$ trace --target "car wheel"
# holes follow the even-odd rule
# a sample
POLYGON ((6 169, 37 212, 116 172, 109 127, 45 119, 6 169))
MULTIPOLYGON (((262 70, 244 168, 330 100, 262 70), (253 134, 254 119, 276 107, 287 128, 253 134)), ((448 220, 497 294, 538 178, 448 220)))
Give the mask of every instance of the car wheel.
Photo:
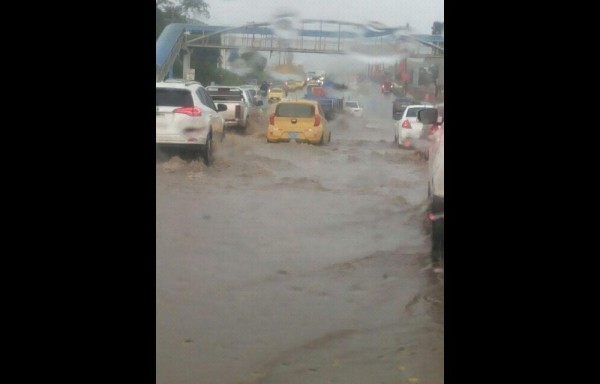
POLYGON ((332 142, 331 141, 331 131, 328 136, 327 144, 328 143, 332 142))
POLYGON ((213 152, 213 147, 212 134, 208 136, 206 144, 201 152, 201 156, 203 157, 204 161, 204 162, 207 166, 211 165, 214 159, 213 152))
POLYGON ((324 143, 324 133, 322 133, 320 140, 318 144, 319 145, 323 145, 324 143))
POLYGON ((444 219, 440 219, 432 222, 432 234, 431 240, 432 238, 431 258, 433 262, 439 262, 443 259, 444 249, 444 219))
MULTIPOLYGON (((431 257, 433 262, 438 262, 443 259, 444 251, 444 218, 440 218, 432 221, 431 234, 431 241, 432 245, 431 252, 431 257)), ((433 197, 431 207, 431 212, 435 214, 443 212, 443 202, 440 204, 439 198, 433 197)))

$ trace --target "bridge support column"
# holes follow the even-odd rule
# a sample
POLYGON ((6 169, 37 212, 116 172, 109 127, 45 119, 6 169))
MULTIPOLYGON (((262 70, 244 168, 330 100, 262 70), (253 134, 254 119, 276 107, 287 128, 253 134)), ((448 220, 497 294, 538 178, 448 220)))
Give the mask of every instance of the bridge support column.
MULTIPOLYGON (((191 55, 191 51, 185 50, 182 51, 183 57, 183 74, 182 74, 184 79, 188 79, 188 75, 190 72, 191 55)), ((190 79, 193 80, 195 79, 190 79)))

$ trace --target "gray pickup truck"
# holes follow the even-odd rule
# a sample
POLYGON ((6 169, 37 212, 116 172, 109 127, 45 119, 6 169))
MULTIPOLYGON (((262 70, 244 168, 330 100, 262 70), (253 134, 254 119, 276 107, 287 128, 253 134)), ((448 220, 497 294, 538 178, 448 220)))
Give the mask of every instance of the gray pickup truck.
POLYGON ((245 89, 235 86, 225 86, 216 85, 204 87, 215 103, 223 104, 227 105, 227 110, 219 112, 225 121, 225 127, 237 127, 245 130, 248 124, 248 119, 252 103, 251 102, 251 97, 245 89))

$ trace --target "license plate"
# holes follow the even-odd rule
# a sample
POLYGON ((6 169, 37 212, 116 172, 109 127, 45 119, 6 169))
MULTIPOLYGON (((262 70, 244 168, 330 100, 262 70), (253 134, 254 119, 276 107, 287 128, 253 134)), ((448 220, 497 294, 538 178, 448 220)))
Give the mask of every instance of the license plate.
POLYGON ((288 132, 288 138, 293 139, 297 139, 298 135, 298 133, 296 132, 288 132))

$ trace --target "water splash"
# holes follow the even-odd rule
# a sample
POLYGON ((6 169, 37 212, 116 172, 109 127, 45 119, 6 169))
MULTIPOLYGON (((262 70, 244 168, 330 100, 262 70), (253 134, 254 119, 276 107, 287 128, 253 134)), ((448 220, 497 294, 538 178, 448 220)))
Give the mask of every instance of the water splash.
POLYGON ((358 27, 357 38, 349 43, 346 50, 348 55, 359 62, 368 63, 376 62, 386 64, 391 64, 410 56, 414 51, 413 45, 406 38, 406 28, 393 27, 389 27, 382 23, 375 21, 370 21, 358 27))
POLYGON ((294 12, 282 12, 275 15, 273 20, 270 26, 276 36, 284 40, 293 40, 299 36, 299 31, 301 28, 299 15, 294 12))

